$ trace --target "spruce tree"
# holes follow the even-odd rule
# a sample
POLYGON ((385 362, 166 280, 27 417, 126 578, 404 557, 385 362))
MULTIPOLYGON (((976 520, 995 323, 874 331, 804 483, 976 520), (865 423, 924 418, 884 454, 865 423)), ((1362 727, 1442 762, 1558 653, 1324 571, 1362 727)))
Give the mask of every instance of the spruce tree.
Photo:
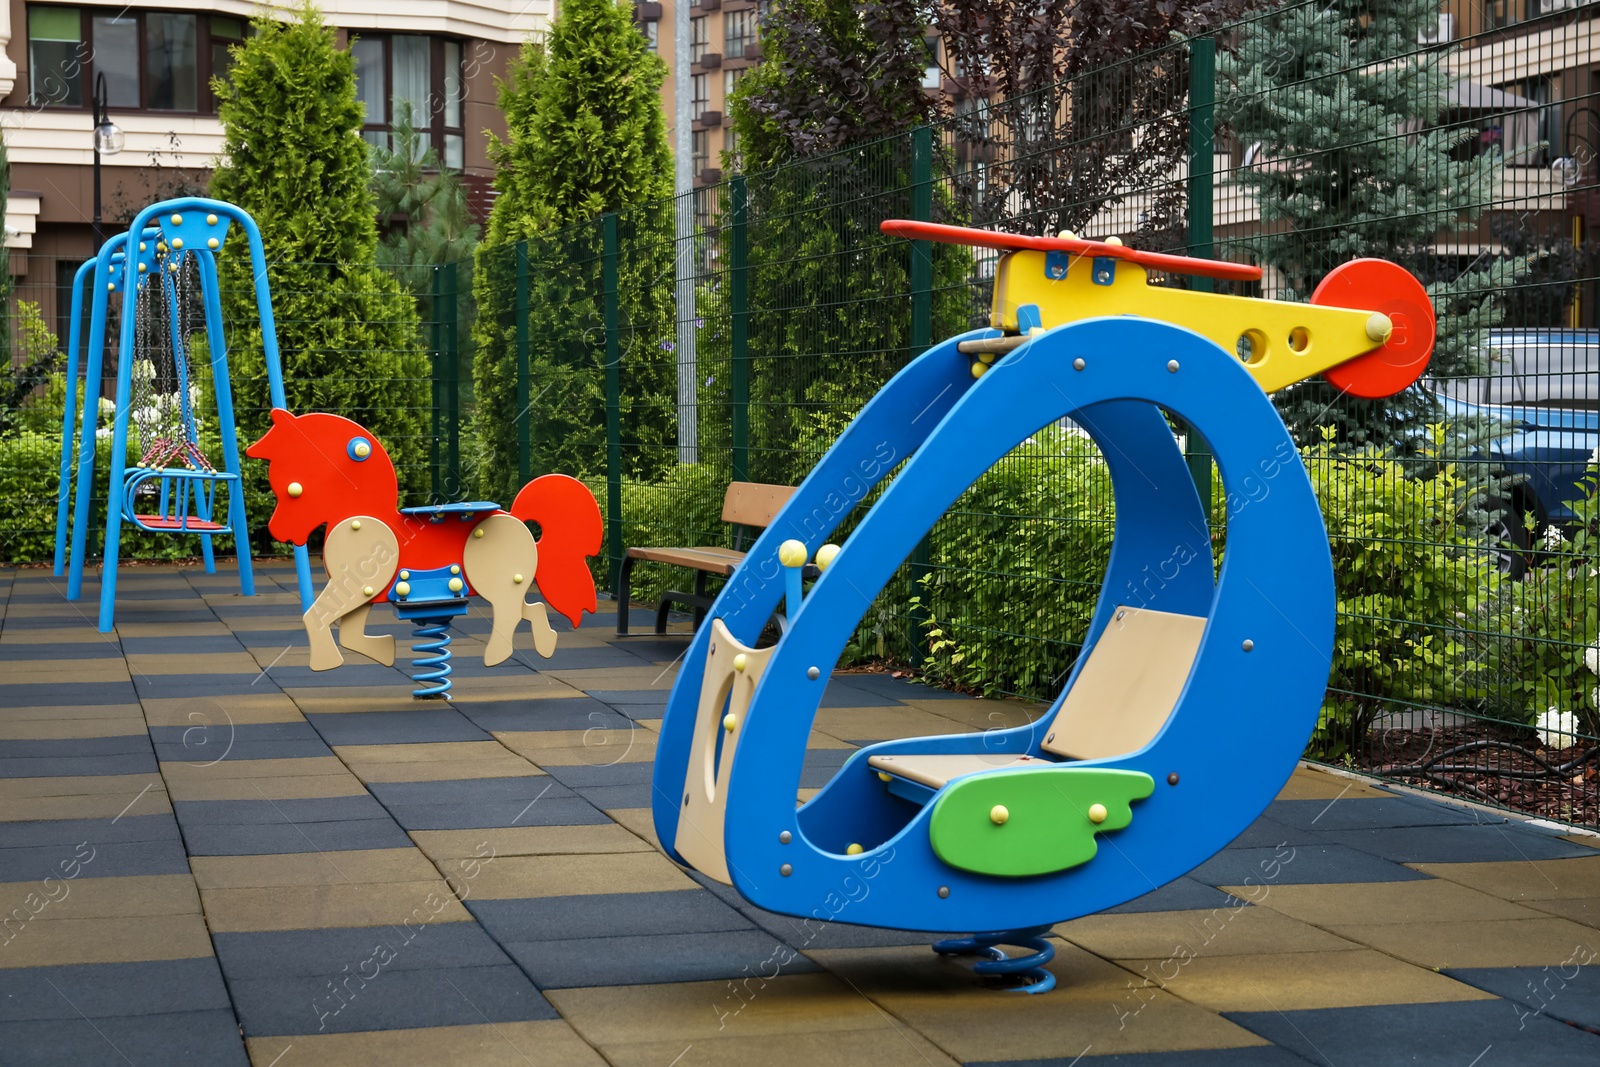
MULTIPOLYGON (((1235 173, 1261 210, 1259 230, 1242 244, 1282 282, 1275 296, 1304 301, 1330 269, 1357 256, 1395 259, 1429 284, 1440 328, 1429 373, 1445 377, 1481 371, 1485 333, 1502 315, 1496 296, 1530 268, 1528 259, 1501 259, 1482 269, 1462 271, 1431 246, 1473 230, 1494 193, 1503 158, 1490 154, 1458 159, 1475 131, 1437 128, 1452 78, 1446 66, 1449 50, 1418 46, 1418 33, 1437 24, 1437 0, 1304 0, 1252 20, 1240 27, 1236 50, 1219 55, 1218 121, 1263 162, 1235 173)), ((1426 423, 1438 420, 1438 406, 1419 386, 1384 401, 1350 399, 1319 378, 1284 390, 1274 398, 1299 442, 1315 443, 1323 426, 1332 426, 1343 449, 1371 445, 1408 451, 1422 442, 1426 423)))
POLYGON ((605 467, 604 330, 601 278, 602 213, 617 212, 621 248, 619 283, 624 468, 632 476, 651 477, 672 462, 676 440, 676 362, 672 355, 672 162, 659 95, 666 68, 632 22, 632 5, 611 0, 574 0, 563 4, 543 41, 527 40, 499 94, 509 137, 491 143, 498 194, 478 256, 474 284, 479 313, 474 329, 476 482, 488 499, 510 498, 518 485, 517 290, 518 243, 528 259, 531 473, 599 474, 605 467))
MULTIPOLYGON (((308 0, 285 23, 264 14, 253 21, 254 35, 236 50, 230 78, 213 80, 225 134, 223 160, 211 180, 212 195, 247 210, 260 228, 264 243, 288 403, 295 412, 329 411, 361 422, 382 440, 400 472, 402 492, 425 488, 430 377, 421 342, 416 306, 399 282, 376 265, 378 239, 367 146, 359 134, 364 112, 356 97, 352 56, 336 47, 334 30, 308 0)), ((267 429, 268 391, 249 258, 237 229, 220 257, 225 320, 229 325, 230 356, 241 439, 253 440, 267 429)), ((263 467, 246 466, 258 493, 264 482, 263 467)), ((259 497, 251 502, 253 516, 266 515, 259 497)))

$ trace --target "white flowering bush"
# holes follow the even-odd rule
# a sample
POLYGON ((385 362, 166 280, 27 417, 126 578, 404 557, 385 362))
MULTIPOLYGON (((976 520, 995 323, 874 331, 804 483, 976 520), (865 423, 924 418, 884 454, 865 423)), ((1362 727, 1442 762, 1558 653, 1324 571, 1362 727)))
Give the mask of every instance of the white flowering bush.
POLYGON ((1551 707, 1536 720, 1535 728, 1541 743, 1547 748, 1556 749, 1565 749, 1577 743, 1578 722, 1575 714, 1569 711, 1564 712, 1555 707, 1551 707))

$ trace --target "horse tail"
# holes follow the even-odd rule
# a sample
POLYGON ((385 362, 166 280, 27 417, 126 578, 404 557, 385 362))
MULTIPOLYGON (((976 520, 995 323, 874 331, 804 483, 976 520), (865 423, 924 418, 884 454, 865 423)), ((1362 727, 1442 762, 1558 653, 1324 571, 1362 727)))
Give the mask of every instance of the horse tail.
POLYGON ((540 532, 535 580, 547 604, 577 627, 583 611, 595 612, 597 605, 595 582, 585 559, 600 554, 603 532, 602 514, 592 492, 580 481, 564 474, 548 474, 535 479, 521 489, 509 510, 517 519, 539 523, 540 532))

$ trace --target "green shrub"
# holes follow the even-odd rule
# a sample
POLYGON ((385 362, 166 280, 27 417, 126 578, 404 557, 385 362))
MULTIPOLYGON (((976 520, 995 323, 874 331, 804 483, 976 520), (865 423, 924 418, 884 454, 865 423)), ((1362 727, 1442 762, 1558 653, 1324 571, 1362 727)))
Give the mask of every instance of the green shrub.
MULTIPOLYGON (((704 464, 683 464, 669 470, 661 481, 653 484, 627 482, 623 483, 623 546, 732 546, 732 528, 720 518, 728 482, 725 475, 704 464)), ((685 569, 657 563, 639 562, 631 574, 631 600, 653 604, 666 589, 692 589, 693 575, 685 569)), ((604 579, 609 547, 591 562, 597 569, 597 578, 604 579)), ((594 487, 598 498, 604 501, 604 484, 594 487)))

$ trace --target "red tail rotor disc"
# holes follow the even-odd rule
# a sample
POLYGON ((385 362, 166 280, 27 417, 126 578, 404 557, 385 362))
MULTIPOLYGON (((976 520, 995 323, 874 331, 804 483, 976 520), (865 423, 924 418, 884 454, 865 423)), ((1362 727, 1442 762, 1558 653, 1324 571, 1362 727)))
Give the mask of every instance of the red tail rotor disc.
POLYGON ((1376 399, 1394 395, 1414 383, 1427 368, 1435 340, 1436 320, 1426 289, 1409 271, 1387 260, 1364 258, 1347 262, 1334 269, 1313 292, 1311 304, 1381 312, 1389 318, 1393 330, 1385 344, 1324 372, 1324 378, 1339 389, 1357 397, 1376 399))

